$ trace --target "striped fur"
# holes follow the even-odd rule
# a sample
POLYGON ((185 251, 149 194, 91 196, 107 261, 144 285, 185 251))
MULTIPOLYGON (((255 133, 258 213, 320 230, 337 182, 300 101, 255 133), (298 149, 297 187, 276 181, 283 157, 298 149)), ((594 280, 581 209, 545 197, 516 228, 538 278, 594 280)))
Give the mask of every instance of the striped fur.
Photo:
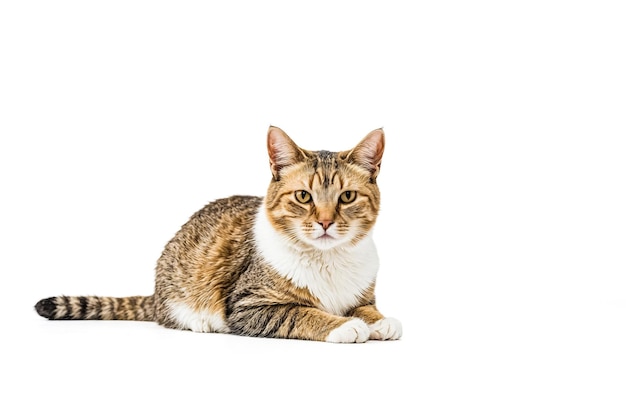
POLYGON ((35 311, 50 320, 137 320, 154 321, 166 327, 201 332, 218 332, 260 337, 290 338, 343 343, 393 339, 401 337, 401 325, 397 320, 384 317, 375 306, 375 282, 379 259, 371 236, 380 206, 380 194, 376 183, 384 146, 384 135, 380 129, 370 133, 352 150, 342 152, 308 151, 298 147, 282 130, 271 126, 267 136, 272 178, 265 197, 237 196, 214 201, 193 215, 167 245, 157 263, 154 296, 116 297, 53 297, 38 301, 35 311))
POLYGON ((147 321, 154 321, 154 303, 153 296, 139 296, 118 298, 112 297, 82 296, 58 296, 40 300, 35 306, 37 313, 43 317, 53 320, 124 320, 147 321))

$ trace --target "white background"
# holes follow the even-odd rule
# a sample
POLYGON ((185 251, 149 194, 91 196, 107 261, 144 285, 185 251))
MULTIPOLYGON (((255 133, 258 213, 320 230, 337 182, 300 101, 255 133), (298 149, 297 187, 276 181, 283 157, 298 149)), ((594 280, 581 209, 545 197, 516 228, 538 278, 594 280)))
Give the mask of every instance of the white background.
POLYGON ((0 6, 0 102, 1 350, 1 415, 219 415, 624 416, 626 412, 626 17, 618 1, 432 2, 175 2, 4 1, 0 6), (35 301, 53 295, 151 295, 154 265, 164 245, 191 214, 213 199, 236 194, 263 195, 270 178, 264 138, 269 124, 280 126, 305 149, 347 150, 371 130, 383 126, 388 139, 379 182, 384 202, 375 234, 382 264, 378 280, 378 308, 402 321, 405 335, 400 342, 341 345, 172 331, 147 322, 48 322, 34 314, 35 301))

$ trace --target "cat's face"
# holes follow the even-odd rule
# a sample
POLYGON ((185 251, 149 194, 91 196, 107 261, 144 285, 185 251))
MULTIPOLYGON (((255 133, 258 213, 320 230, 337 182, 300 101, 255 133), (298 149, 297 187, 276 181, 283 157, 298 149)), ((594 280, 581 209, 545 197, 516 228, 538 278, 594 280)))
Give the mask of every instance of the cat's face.
POLYGON ((374 224, 379 210, 380 196, 376 181, 384 148, 384 135, 381 129, 373 131, 367 136, 352 150, 341 152, 318 151, 314 152, 301 149, 279 128, 271 127, 268 136, 268 147, 273 178, 266 198, 267 214, 274 228, 295 245, 325 250, 347 244, 355 244, 371 230, 374 224))

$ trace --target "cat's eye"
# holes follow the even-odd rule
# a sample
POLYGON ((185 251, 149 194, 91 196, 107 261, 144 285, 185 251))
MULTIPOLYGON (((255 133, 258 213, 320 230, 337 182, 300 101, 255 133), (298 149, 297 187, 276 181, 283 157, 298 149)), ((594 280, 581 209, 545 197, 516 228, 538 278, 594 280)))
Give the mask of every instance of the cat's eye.
POLYGON ((352 202, 356 199, 357 195, 356 191, 346 191, 341 194, 339 199, 341 203, 347 204, 352 202))
POLYGON ((312 198, 311 194, 308 192, 303 190, 299 190, 295 192, 295 196, 297 201, 304 204, 311 202, 312 198))

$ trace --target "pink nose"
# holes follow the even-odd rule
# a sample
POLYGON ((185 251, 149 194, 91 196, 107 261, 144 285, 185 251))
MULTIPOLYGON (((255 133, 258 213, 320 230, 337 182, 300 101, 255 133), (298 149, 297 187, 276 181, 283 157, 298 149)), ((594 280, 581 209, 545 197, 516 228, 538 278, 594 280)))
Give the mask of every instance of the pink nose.
POLYGON ((323 220, 318 222, 318 224, 319 224, 324 228, 322 229, 327 230, 334 222, 330 220, 323 220))

